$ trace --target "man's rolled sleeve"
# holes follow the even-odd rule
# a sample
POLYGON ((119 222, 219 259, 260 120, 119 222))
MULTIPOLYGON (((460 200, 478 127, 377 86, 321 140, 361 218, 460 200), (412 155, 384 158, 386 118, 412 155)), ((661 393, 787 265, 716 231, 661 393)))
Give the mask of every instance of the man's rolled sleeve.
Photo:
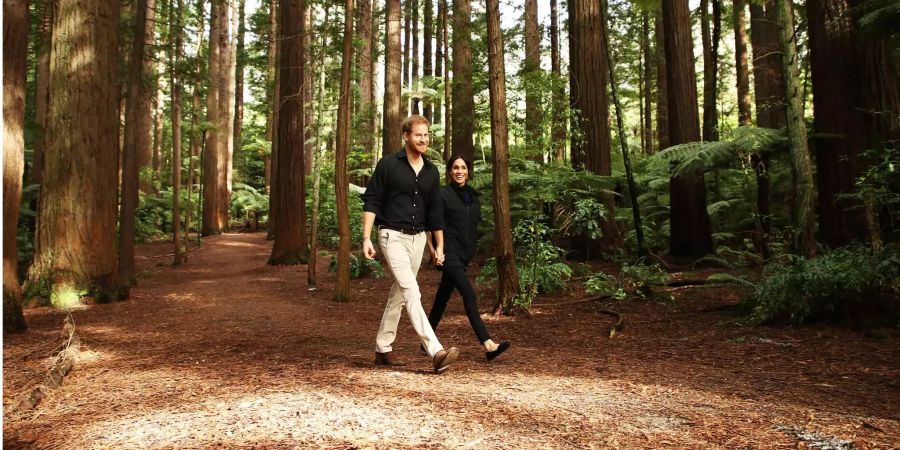
POLYGON ((362 195, 363 207, 363 212, 370 212, 380 216, 385 182, 385 177, 384 158, 378 162, 372 176, 367 185, 366 190, 362 195))

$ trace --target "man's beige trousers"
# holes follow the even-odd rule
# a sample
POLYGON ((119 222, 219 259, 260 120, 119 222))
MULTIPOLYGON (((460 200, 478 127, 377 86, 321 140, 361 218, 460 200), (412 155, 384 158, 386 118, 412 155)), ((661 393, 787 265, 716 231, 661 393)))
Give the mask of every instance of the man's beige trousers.
POLYGON ((423 345, 432 357, 443 349, 436 336, 421 303, 421 293, 416 278, 421 263, 426 242, 426 233, 411 235, 392 230, 380 229, 378 233, 379 244, 386 261, 386 265, 394 280, 383 315, 376 339, 376 351, 380 353, 391 352, 402 310, 405 305, 410 320, 423 345))

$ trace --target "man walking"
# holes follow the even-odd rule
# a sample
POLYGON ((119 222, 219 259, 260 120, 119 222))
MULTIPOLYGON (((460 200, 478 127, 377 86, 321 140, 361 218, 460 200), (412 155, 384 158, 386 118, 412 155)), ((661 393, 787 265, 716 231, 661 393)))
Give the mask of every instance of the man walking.
POLYGON ((374 259, 375 249, 370 237, 373 225, 377 226, 377 237, 388 268, 394 279, 376 339, 375 364, 383 366, 401 366, 406 364, 391 354, 403 305, 425 349, 432 358, 435 373, 442 373, 458 358, 459 352, 455 346, 445 350, 439 342, 421 304, 421 295, 416 278, 426 243, 426 231, 432 231, 437 243, 436 252, 439 264, 443 259, 443 217, 436 203, 440 187, 438 168, 424 156, 429 144, 429 121, 421 115, 407 117, 402 126, 405 147, 403 151, 381 158, 363 195, 363 252, 368 259, 374 259))

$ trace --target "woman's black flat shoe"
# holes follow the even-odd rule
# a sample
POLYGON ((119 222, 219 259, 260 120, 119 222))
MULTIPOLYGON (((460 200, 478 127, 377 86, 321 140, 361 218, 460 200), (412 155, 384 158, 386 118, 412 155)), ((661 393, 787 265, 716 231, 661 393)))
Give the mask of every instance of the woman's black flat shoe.
POLYGON ((500 343, 497 349, 493 351, 489 352, 485 352, 485 354, 487 361, 492 361, 510 348, 510 341, 507 340, 500 343))

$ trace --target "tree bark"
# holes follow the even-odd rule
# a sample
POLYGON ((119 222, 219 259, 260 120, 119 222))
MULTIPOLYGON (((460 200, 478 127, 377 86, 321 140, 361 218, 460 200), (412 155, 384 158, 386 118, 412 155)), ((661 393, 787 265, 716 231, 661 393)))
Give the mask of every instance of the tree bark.
POLYGON ((665 39, 664 24, 661 13, 656 13, 654 20, 656 60, 657 64, 656 70, 657 78, 657 138, 658 150, 662 150, 672 145, 669 132, 668 109, 668 68, 665 51, 665 39))
POLYGON ((701 0, 700 5, 700 10, 703 47, 704 75, 703 117, 702 136, 704 141, 718 141, 717 85, 718 67, 718 47, 721 25, 721 18, 719 0, 701 0), (712 1, 713 14, 712 35, 710 36, 709 4, 712 1))
POLYGON ((751 105, 749 79, 749 68, 747 56, 747 45, 748 39, 745 21, 746 0, 734 0, 733 25, 735 40, 736 82, 736 86, 738 98, 738 122, 740 126, 747 126, 751 125, 751 105))
POLYGON ((178 267, 182 262, 182 255, 180 209, 181 170, 182 162, 182 146, 181 125, 182 121, 181 98, 181 77, 178 69, 181 63, 181 56, 183 52, 183 42, 181 30, 182 26, 182 0, 177 0, 176 8, 170 11, 170 37, 175 38, 174 51, 170 52, 170 62, 172 133, 172 186, 173 190, 172 211, 173 240, 174 244, 174 256, 173 265, 178 267))
MULTIPOLYGON (((667 91, 670 144, 675 145, 700 140, 696 86, 693 58, 693 41, 691 37, 688 0, 672 0, 663 4, 664 42, 666 62, 667 85, 681 88, 667 91)), ((677 258, 694 259, 714 252, 710 219, 706 207, 706 192, 703 174, 684 176, 674 176, 670 178, 670 254, 677 258)))
MULTIPOLYGON (((508 121, 506 107, 505 77, 502 30, 500 25, 499 0, 487 0, 487 19, 489 78, 489 89, 492 129, 491 133, 493 172, 493 203, 494 209, 497 270, 498 278, 497 288, 498 298, 493 312, 510 312, 513 307, 513 301, 520 291, 513 247, 509 209, 510 204, 508 178, 508 121)), ((454 37, 458 31, 454 27, 454 37)))
POLYGON ((653 151, 653 134, 652 105, 653 65, 654 59, 651 54, 650 35, 649 12, 643 10, 641 20, 641 31, 642 65, 643 70, 642 74, 643 86, 642 135, 642 150, 645 155, 650 155, 653 151))
POLYGON ((279 79, 280 89, 278 127, 278 145, 275 186, 278 205, 275 220, 275 238, 269 264, 302 264, 308 261, 308 248, 306 225, 305 175, 303 153, 304 146, 303 137, 304 122, 302 89, 305 58, 303 44, 303 37, 306 31, 304 21, 295 19, 302 16, 304 9, 304 0, 280 0, 279 51, 279 79))
POLYGON ((3 114, 4 128, 3 151, 3 332, 21 333, 28 329, 22 310, 22 291, 18 275, 18 250, 16 237, 19 214, 19 209, 24 171, 24 133, 28 35, 28 4, 26 0, 5 0, 3 6, 3 114))
POLYGON ((266 193, 271 195, 272 163, 274 152, 274 118, 276 107, 275 103, 276 69, 277 49, 276 45, 277 27, 277 9, 276 0, 270 0, 268 5, 269 11, 269 30, 267 51, 266 96, 266 105, 270 106, 266 117, 266 139, 270 144, 270 153, 263 158, 264 164, 264 181, 266 193))
POLYGON ((359 113, 361 117, 361 128, 358 136, 367 155, 372 155, 373 159, 377 159, 374 149, 375 145, 375 79, 373 49, 373 14, 372 9, 373 5, 371 0, 359 0, 359 7, 357 33, 358 40, 362 43, 358 60, 359 68, 360 86, 359 113))
POLYGON ((450 61, 449 57, 450 51, 450 44, 448 30, 449 29, 448 8, 447 0, 439 0, 442 7, 442 39, 445 49, 443 57, 443 67, 444 93, 444 122, 445 126, 443 144, 444 144, 443 153, 445 161, 450 158, 450 150, 452 131, 451 95, 452 87, 449 74, 450 68, 450 61))
POLYGON ((350 63, 352 55, 353 28, 351 19, 354 7, 353 0, 346 0, 345 13, 345 23, 343 41, 343 55, 341 76, 340 97, 338 108, 337 129, 337 138, 335 156, 335 190, 338 224, 339 246, 337 256, 337 273, 335 285, 334 300, 339 301, 345 301, 350 299, 350 269, 349 265, 350 251, 350 232, 348 199, 349 191, 349 180, 347 161, 349 154, 350 101, 352 95, 350 91, 350 63))
MULTIPOLYGON (((304 35, 303 44, 307 56, 308 66, 304 72, 303 94, 304 98, 304 160, 305 174, 308 178, 318 168, 314 161, 317 156, 313 148, 312 138, 314 132, 318 132, 318 122, 313 128, 314 103, 317 63, 324 74, 326 69, 324 61, 325 47, 325 38, 323 33, 322 45, 319 51, 319 62, 313 57, 312 46, 314 32, 310 31, 304 35)), ((304 10, 303 19, 307 30, 313 30, 312 5, 308 2, 304 10)), ((323 24, 329 24, 330 5, 326 5, 325 10, 325 16, 323 24)), ((311 253, 312 257, 316 256, 311 253)))
POLYGON ((411 34, 411 13, 410 0, 402 2, 404 24, 403 29, 404 34, 403 41, 403 63, 402 67, 403 73, 402 77, 401 100, 401 117, 406 117, 409 115, 408 100, 403 100, 402 95, 402 90, 408 90, 411 86, 410 72, 411 34))
MULTIPOLYGON (((419 80, 420 76, 419 67, 420 50, 419 39, 419 9, 418 0, 411 0, 412 24, 411 32, 412 46, 411 65, 412 69, 410 86, 413 92, 419 92, 419 80)), ((411 98, 412 102, 412 114, 421 115, 421 96, 415 95, 411 98)))
POLYGON ((846 245, 854 240, 864 240, 868 234, 869 220, 859 200, 837 199, 838 195, 856 192, 855 181, 870 165, 863 154, 868 149, 884 149, 885 141, 899 138, 897 122, 900 112, 898 107, 897 82, 887 38, 860 29, 852 8, 861 6, 859 1, 835 0, 812 0, 807 3, 811 73, 813 84, 814 127, 816 132, 834 134, 840 137, 814 140, 817 166, 819 231, 822 241, 830 246, 846 245))
MULTIPOLYGON (((445 44, 443 32, 445 21, 445 0, 438 0, 435 29, 434 27, 435 44, 434 67, 434 76, 443 78, 444 72, 444 67, 443 63, 445 50, 445 44)), ((433 119, 432 124, 443 123, 442 108, 443 103, 440 97, 436 97, 434 101, 433 119)), ((446 132, 443 140, 447 140, 446 132)), ((432 0, 425 0, 430 3, 432 0)))
POLYGON ((49 98, 49 72, 51 45, 52 25, 56 4, 56 0, 41 0, 40 42, 38 43, 35 76, 35 121, 39 128, 34 145, 34 150, 29 178, 29 184, 42 184, 44 150, 47 144, 45 137, 47 125, 49 98))
POLYGON ((202 219, 201 234, 205 236, 221 234, 222 230, 218 221, 219 197, 218 180, 222 118, 219 97, 225 95, 220 76, 223 57, 221 53, 222 28, 226 26, 225 21, 223 0, 212 0, 211 7, 208 56, 209 60, 208 67, 207 112, 207 120, 214 128, 207 131, 207 138, 203 149, 202 186, 202 219))
POLYGON ((540 163, 544 162, 543 147, 543 111, 541 59, 541 38, 539 30, 537 0, 525 0, 524 27, 524 34, 525 52, 522 73, 522 78, 524 83, 526 108, 525 129, 526 157, 531 160, 540 163))
POLYGON ((474 157, 474 102, 472 82, 471 20, 472 8, 471 0, 453 0, 453 32, 452 36, 453 56, 452 101, 453 112, 451 119, 451 147, 454 153, 472 161, 474 157))
POLYGON ((45 166, 45 181, 41 191, 41 208, 38 219, 40 230, 33 264, 29 277, 29 285, 49 290, 51 303, 56 306, 68 306, 87 296, 103 301, 127 297, 127 292, 117 283, 115 238, 116 230, 118 146, 117 82, 116 78, 119 2, 114 0, 60 0, 53 28, 50 74, 50 109, 45 166), (80 61, 79 65, 73 66, 72 61, 80 61))
MULTIPOLYGON (((607 176, 611 175, 611 142, 609 126, 609 102, 606 89, 609 81, 609 64, 605 47, 604 32, 600 2, 580 0, 570 0, 569 5, 570 96, 570 103, 572 111, 572 139, 571 143, 573 167, 590 171, 596 174, 607 176)), ((621 244, 621 238, 615 225, 614 204, 613 199, 607 195, 601 195, 601 201, 607 208, 607 217, 601 225, 603 235, 601 244, 604 249, 608 250, 621 244)))
POLYGON ((139 200, 139 185, 144 185, 145 192, 149 192, 149 186, 140 179, 140 170, 147 161, 141 159, 150 153, 152 127, 150 114, 151 108, 150 90, 146 80, 149 76, 147 58, 147 44, 153 41, 153 30, 150 13, 155 4, 154 0, 138 0, 136 7, 135 27, 128 78, 128 94, 126 102, 124 147, 122 154, 122 185, 119 228, 118 256, 118 273, 124 284, 133 284, 135 272, 135 240, 136 212, 139 200))
MULTIPOLYGON (((423 0, 424 12, 423 37, 423 76, 430 77, 434 76, 432 60, 433 56, 432 49, 432 39, 434 34, 433 19, 433 0, 423 0)), ((433 118, 433 106, 434 100, 426 102, 423 108, 423 115, 431 122, 433 118)))
POLYGON ((784 51, 782 62, 782 72, 785 83, 787 106, 787 130, 791 151, 791 158, 795 179, 795 189, 797 193, 797 221, 795 225, 798 231, 797 250, 803 257, 810 258, 814 257, 816 252, 815 227, 814 192, 811 158, 807 144, 806 128, 802 113, 802 88, 799 75, 800 62, 794 39, 794 31, 792 5, 790 0, 776 0, 776 13, 778 26, 780 30, 780 41, 784 51))
POLYGON ((219 52, 222 64, 220 68, 220 84, 222 88, 219 100, 221 131, 218 151, 219 155, 217 171, 217 187, 219 191, 218 197, 217 222, 220 231, 227 231, 229 227, 229 215, 232 184, 234 138, 235 94, 236 72, 236 50, 235 31, 237 27, 237 14, 235 14, 235 0, 224 0, 224 26, 220 30, 222 34, 219 43, 219 52))
MULTIPOLYGON (((245 18, 245 0, 238 0, 237 29, 235 48, 235 62, 234 103, 233 140, 232 155, 239 153, 242 147, 242 134, 243 120, 244 98, 243 94, 244 88, 245 44, 245 35, 246 31, 245 18)), ((228 187, 229 195, 232 190, 232 181, 229 179, 228 187)))
MULTIPOLYGON (((192 88, 192 95, 191 130, 189 139, 190 151, 187 180, 187 199, 185 225, 185 232, 186 238, 190 231, 194 210, 192 193, 194 184, 200 185, 201 181, 198 173, 195 174, 195 158, 199 158, 205 133, 201 132, 198 128, 198 120, 201 108, 200 86, 201 80, 200 76, 202 60, 198 56, 194 66, 195 82, 192 88)), ((203 48, 205 31, 205 19, 202 8, 198 8, 197 42, 196 55, 200 54, 203 48)), ((197 236, 199 244, 200 238, 200 227, 197 227, 198 231, 197 236)), ((201 7, 203 0, 198 1, 201 7)))
POLYGON ((396 152, 402 143, 401 119, 401 66, 400 35, 400 0, 386 0, 385 72, 383 111, 383 124, 382 133, 383 137, 382 152, 383 156, 396 152))
MULTIPOLYGON (((315 123, 313 124, 311 116, 307 116, 305 155, 312 156, 313 191, 310 224, 310 250, 307 264, 308 286, 311 290, 317 288, 317 261, 321 176, 321 137, 323 130, 323 120, 325 103, 324 98, 326 86, 326 70, 325 59, 328 33, 321 33, 321 41, 317 58, 312 58, 311 45, 313 32, 305 34, 304 41, 309 57, 310 65, 305 72, 306 80, 305 94, 308 100, 306 111, 312 113, 313 93, 317 97, 315 103, 315 123), (321 67, 320 73, 316 74, 316 67, 321 67), (313 84, 318 87, 313 89, 313 84)), ((307 5, 305 21, 308 30, 313 30, 311 5, 307 5)), ((329 23, 331 5, 325 5, 323 28, 329 23)))
POLYGON ((555 161, 559 164, 565 163, 566 135, 565 110, 565 82, 561 74, 561 59, 559 42, 558 7, 557 0, 551 0, 550 7, 551 69, 554 87, 552 97, 552 128, 551 132, 552 140, 551 150, 553 151, 555 161))

